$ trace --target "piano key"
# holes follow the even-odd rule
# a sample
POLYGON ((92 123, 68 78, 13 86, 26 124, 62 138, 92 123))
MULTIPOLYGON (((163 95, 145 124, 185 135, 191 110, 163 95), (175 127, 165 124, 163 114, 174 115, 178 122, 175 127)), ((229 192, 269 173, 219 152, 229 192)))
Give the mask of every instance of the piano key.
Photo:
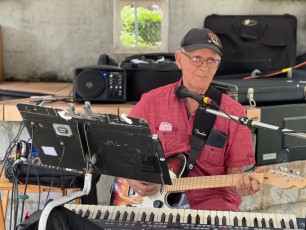
POLYGON ((189 210, 190 212, 190 209, 178 209, 177 212, 180 216, 180 222, 183 223, 187 223, 186 214, 187 212, 185 211, 189 210))
POLYGON ((211 222, 211 215, 210 217, 211 212, 207 210, 204 210, 203 213, 202 217, 203 215, 203 224, 204 224, 208 225, 209 223, 208 224, 208 220, 209 218, 211 222))
MULTIPOLYGON (((84 217, 85 217, 85 214, 88 209, 89 209, 89 205, 83 205, 82 207, 82 211, 81 214, 82 212, 81 216, 84 217)), ((79 212, 81 211, 80 209, 79 212)))
POLYGON ((288 216, 291 221, 292 221, 293 225, 293 229, 298 229, 297 223, 295 215, 291 214, 288 215, 288 216))
POLYGON ((262 214, 260 213, 255 213, 251 212, 249 216, 250 216, 250 221, 251 227, 260 228, 262 227, 261 221, 262 219, 262 214))
POLYGON ((282 220, 283 220, 283 215, 281 214, 275 214, 275 221, 276 221, 278 226, 276 227, 280 228, 284 228, 281 226, 284 224, 282 220))
POLYGON ((89 208, 90 213, 88 217, 88 219, 94 219, 93 213, 94 215, 95 209, 96 209, 98 205, 90 205, 89 208))
POLYGON ((198 214, 199 210, 190 210, 191 222, 191 224, 196 224, 196 217, 198 214))
POLYGON ((250 226, 251 226, 250 213, 246 212, 240 212, 242 213, 237 213, 240 218, 242 219, 240 219, 241 223, 240 221, 239 226, 245 227, 250 226))
POLYGON ((191 224, 191 213, 190 215, 191 209, 181 209, 184 213, 184 217, 182 223, 189 223, 189 220, 191 224))
POLYGON ((221 222, 222 226, 233 226, 233 220, 230 219, 230 212, 228 211, 223 211, 222 214, 221 219, 222 217, 221 222))

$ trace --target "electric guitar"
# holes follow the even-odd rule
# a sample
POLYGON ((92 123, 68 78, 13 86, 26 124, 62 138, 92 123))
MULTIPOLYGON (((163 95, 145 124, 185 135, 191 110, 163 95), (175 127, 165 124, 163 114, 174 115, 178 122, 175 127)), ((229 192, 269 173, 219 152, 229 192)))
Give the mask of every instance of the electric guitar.
MULTIPOLYGON (((186 177, 180 178, 185 170, 187 160, 184 154, 179 154, 167 159, 172 185, 165 185, 161 186, 159 192, 151 196, 141 197, 130 188, 126 180, 122 178, 117 178, 114 184, 113 205, 118 206, 133 206, 147 208, 174 208, 175 203, 179 200, 183 191, 210 188, 229 187, 236 186, 236 184, 240 174, 235 174, 212 176, 186 177)), ((272 169, 264 173, 249 173, 250 177, 257 180, 261 184, 273 185, 283 189, 288 189, 293 187, 304 188, 306 187, 305 178, 272 169)))

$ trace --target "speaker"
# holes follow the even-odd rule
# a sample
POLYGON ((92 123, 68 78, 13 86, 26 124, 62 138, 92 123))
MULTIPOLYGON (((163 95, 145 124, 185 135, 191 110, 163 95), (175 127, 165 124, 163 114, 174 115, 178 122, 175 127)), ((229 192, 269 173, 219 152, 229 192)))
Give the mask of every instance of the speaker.
POLYGON ((80 67, 75 69, 73 79, 73 97, 74 101, 80 101, 103 102, 126 102, 126 77, 125 71, 121 68, 115 66, 103 65, 96 65, 94 66, 80 67))

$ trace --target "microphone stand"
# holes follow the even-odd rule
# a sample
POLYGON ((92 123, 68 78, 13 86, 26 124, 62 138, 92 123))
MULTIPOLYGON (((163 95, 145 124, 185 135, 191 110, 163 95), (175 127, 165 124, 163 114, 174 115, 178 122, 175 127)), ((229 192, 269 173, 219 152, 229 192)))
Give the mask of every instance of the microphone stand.
POLYGON ((208 108, 207 105, 203 104, 202 104, 200 108, 204 110, 205 112, 213 114, 217 116, 223 117, 228 119, 236 121, 239 124, 244 125, 249 127, 262 128, 278 132, 292 136, 298 137, 304 139, 306 139, 306 133, 300 132, 296 132, 293 130, 280 127, 264 123, 255 121, 246 117, 239 117, 227 114, 223 112, 218 111, 213 109, 208 108))

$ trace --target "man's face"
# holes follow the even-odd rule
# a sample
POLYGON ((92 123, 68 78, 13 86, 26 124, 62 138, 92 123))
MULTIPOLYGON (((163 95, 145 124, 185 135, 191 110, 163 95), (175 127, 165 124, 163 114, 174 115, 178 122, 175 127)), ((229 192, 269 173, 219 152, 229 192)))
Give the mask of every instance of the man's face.
POLYGON ((202 48, 191 52, 187 52, 183 50, 177 51, 176 54, 177 65, 181 68, 183 76, 183 84, 191 91, 197 93, 202 93, 206 91, 212 80, 216 72, 220 62, 220 57, 217 52, 211 49, 206 48, 202 48))

